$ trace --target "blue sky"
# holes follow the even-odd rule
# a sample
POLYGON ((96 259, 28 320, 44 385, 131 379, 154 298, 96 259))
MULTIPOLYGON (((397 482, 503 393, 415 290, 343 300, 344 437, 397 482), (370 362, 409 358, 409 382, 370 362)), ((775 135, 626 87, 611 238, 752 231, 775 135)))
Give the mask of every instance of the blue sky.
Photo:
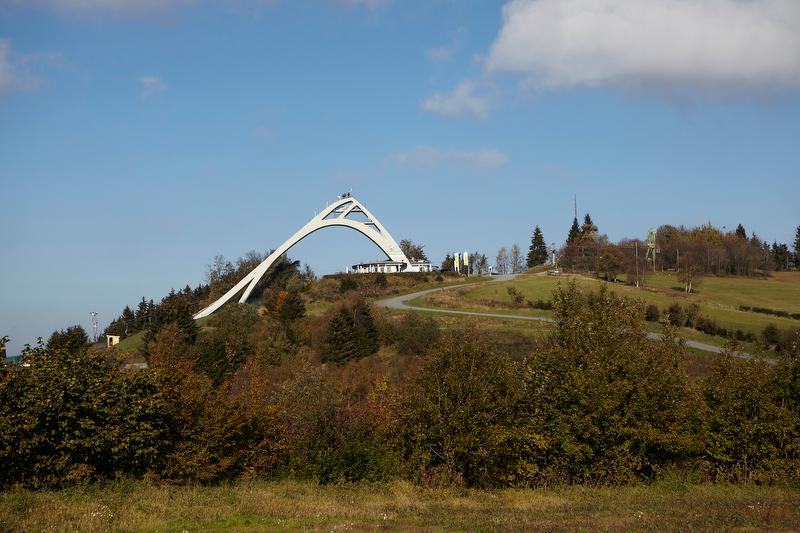
MULTIPOLYGON (((216 253, 233 259, 252 249, 276 247, 337 194, 350 188, 397 237, 421 241, 436 262, 451 250, 481 250, 492 258, 500 246, 519 242, 525 249, 534 225, 540 225, 548 242, 563 242, 572 219, 572 196, 610 238, 644 237, 648 228, 664 223, 696 225, 707 221, 730 228, 739 223, 767 240, 790 241, 800 220, 800 6, 785 0, 651 0, 434 1, 364 0, 250 1, 130 0, 0 0, 0 238, 0 333, 12 337, 10 353, 55 329, 79 322, 88 329, 90 311, 99 311, 101 326, 142 296, 160 298, 171 288, 202 282, 206 265, 216 253)), ((381 254, 361 236, 345 229, 316 233, 290 252, 321 275, 381 254)))

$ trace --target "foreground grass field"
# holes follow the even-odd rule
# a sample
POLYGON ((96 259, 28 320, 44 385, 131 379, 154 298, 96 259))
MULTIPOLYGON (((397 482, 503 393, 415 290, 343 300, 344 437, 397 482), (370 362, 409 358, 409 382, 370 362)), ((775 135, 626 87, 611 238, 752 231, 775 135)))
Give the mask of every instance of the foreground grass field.
POLYGON ((401 531, 457 530, 464 531, 561 530, 686 530, 709 531, 732 530, 795 530, 800 527, 800 490, 772 487, 690 485, 666 483, 634 487, 570 487, 549 489, 489 491, 420 488, 407 483, 324 486, 302 482, 258 482, 211 488, 154 486, 141 483, 101 485, 55 492, 34 492, 19 490, 0 493, 0 531, 254 531, 296 529, 325 531, 386 529, 401 531))

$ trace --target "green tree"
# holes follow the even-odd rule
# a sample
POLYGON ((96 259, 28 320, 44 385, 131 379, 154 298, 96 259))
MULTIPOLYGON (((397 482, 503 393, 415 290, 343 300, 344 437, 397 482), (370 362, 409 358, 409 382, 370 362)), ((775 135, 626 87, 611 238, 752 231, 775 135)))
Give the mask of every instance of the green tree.
POLYGON ((40 348, 29 351, 30 367, 18 365, 5 370, 0 376, 0 486, 6 487, 15 482, 34 487, 57 487, 73 483, 142 475, 149 471, 157 471, 169 444, 166 438, 169 422, 165 415, 165 397, 160 393, 158 377, 150 371, 123 372, 107 365, 104 354, 81 349, 73 350, 68 347, 40 348))
POLYGON ((468 485, 490 487, 506 484, 506 478, 497 473, 506 469, 505 460, 507 453, 517 449, 509 438, 511 434, 513 407, 519 391, 519 373, 512 362, 503 354, 489 346, 484 335, 474 327, 448 333, 440 345, 431 350, 410 394, 405 407, 404 436, 410 465, 417 470, 419 476, 430 477, 430 471, 443 482, 464 482, 468 485))
POLYGON ((707 412, 704 418, 704 457, 708 462, 712 479, 720 482, 765 483, 796 481, 800 468, 800 397, 797 378, 800 368, 796 359, 779 365, 769 365, 759 361, 740 361, 726 355, 718 361, 711 376, 703 382, 703 394, 707 412))
POLYGON ((608 244, 601 250, 601 254, 599 266, 600 270, 606 272, 606 281, 617 281, 617 276, 624 271, 627 265, 627 259, 622 249, 618 245, 608 244))
POLYGON ((376 352, 379 346, 379 336, 369 304, 360 296, 350 301, 342 304, 334 309, 329 319, 324 340, 322 358, 323 362, 342 362, 350 359, 366 357, 376 352))
POLYGON ((747 234, 745 229, 742 224, 738 224, 736 229, 735 232, 735 236, 740 239, 745 240, 747 239, 747 234))
POLYGON ((358 352, 356 345, 356 341, 353 335, 354 327, 352 315, 346 306, 341 305, 333 314, 330 318, 326 331, 323 347, 322 362, 341 362, 358 357, 358 352))
POLYGON ((48 339, 46 347, 50 351, 61 350, 72 353, 72 352, 85 351, 89 344, 88 335, 81 325, 75 325, 66 328, 65 330, 60 330, 54 331, 48 339))
POLYGON ((583 224, 580 229, 581 237, 585 238, 589 237, 593 237, 598 232, 598 228, 593 222, 591 217, 589 213, 586 213, 585 215, 583 224))
POLYGON ((0 367, 4 366, 7 355, 6 352, 6 346, 9 341, 10 340, 8 336, 3 336, 0 340, 0 367))
POLYGON ((167 324, 176 323, 183 332, 187 341, 191 343, 196 339, 198 330, 197 326, 190 309, 189 303, 184 295, 179 294, 172 290, 167 297, 165 297, 159 305, 154 307, 149 313, 152 318, 149 325, 146 337, 148 341, 154 339, 158 331, 167 324))
POLYGON ((573 281, 566 287, 557 289, 554 295, 555 327, 550 339, 550 346, 527 361, 525 374, 525 400, 519 408, 519 432, 526 437, 528 455, 526 472, 530 483, 547 481, 621 483, 654 477, 667 465, 692 453, 692 394, 679 362, 684 356, 683 347, 675 342, 674 330, 665 330, 662 340, 651 341, 642 318, 643 310, 641 303, 620 296, 603 285, 598 293, 584 294, 573 281))
POLYGON ((794 261, 796 267, 800 268, 800 224, 796 229, 796 233, 794 241, 794 261))
POLYGON ((453 256, 449 253, 447 253, 444 259, 441 264, 441 268, 440 268, 442 272, 453 271, 454 269, 454 260, 453 256))
POLYGON ((532 236, 526 263, 528 268, 543 264, 547 261, 548 257, 547 247, 541 230, 537 224, 532 235, 532 236))

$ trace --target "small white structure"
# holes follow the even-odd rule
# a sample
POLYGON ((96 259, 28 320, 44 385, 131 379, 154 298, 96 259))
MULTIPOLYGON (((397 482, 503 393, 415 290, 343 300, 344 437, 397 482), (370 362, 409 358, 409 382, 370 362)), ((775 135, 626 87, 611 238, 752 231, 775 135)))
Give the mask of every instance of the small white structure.
POLYGON ((430 272, 436 269, 430 262, 424 261, 411 260, 407 263, 399 261, 387 260, 385 261, 377 261, 373 262, 356 264, 351 266, 348 272, 357 274, 372 273, 389 273, 412 272, 430 272))
POLYGON ((114 335, 106 335, 107 342, 107 346, 108 348, 112 347, 120 342, 120 336, 114 335))

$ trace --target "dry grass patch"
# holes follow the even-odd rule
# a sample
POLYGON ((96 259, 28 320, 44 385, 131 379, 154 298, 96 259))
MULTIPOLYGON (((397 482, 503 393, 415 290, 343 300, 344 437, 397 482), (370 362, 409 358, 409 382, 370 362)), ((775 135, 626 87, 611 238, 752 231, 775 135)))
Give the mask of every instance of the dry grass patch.
POLYGON ((303 529, 318 531, 388 529, 392 530, 501 531, 528 529, 565 530, 753 530, 796 530, 800 525, 800 491, 786 488, 665 484, 631 487, 567 487, 550 489, 487 491, 424 488, 401 481, 385 484, 363 484, 320 486, 309 482, 288 481, 271 483, 256 482, 216 487, 178 487, 128 483, 98 485, 56 492, 34 492, 17 489, 0 494, 0 531, 251 531, 303 529))

